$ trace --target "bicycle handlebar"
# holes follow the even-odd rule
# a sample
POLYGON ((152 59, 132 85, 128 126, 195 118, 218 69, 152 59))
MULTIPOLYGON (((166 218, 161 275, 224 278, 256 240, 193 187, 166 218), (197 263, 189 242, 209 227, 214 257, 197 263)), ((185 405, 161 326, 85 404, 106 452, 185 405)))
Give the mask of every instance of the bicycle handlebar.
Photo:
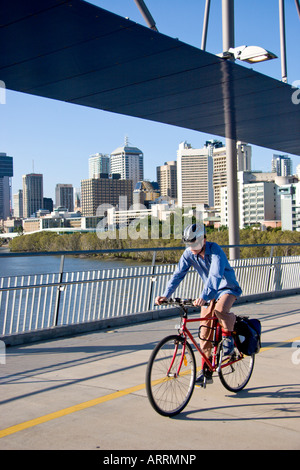
MULTIPOLYGON (((161 302, 161 304, 175 304, 181 306, 189 306, 194 307, 194 300, 196 299, 186 299, 176 298, 172 299, 172 298, 161 302)), ((210 302, 207 302, 203 305, 205 306, 209 306, 210 302)))

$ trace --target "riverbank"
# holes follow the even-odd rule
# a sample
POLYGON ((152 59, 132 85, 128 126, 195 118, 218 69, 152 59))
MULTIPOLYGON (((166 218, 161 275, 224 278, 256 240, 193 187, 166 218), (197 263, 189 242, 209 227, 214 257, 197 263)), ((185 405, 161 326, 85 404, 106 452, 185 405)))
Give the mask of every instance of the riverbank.
MULTIPOLYGON (((9 248, 11 252, 41 252, 76 251, 115 250, 114 254, 101 254, 101 259, 129 259, 147 262, 151 261, 152 257, 152 252, 131 252, 122 250, 139 249, 149 249, 162 248, 183 247, 181 240, 174 239, 171 234, 169 239, 162 238, 156 239, 120 239, 116 238, 112 239, 99 239, 96 232, 90 233, 59 234, 52 232, 39 232, 28 235, 21 235, 13 239, 9 243, 9 248)), ((289 243, 291 244, 300 243, 300 232, 282 231, 277 229, 262 231, 249 228, 240 230, 240 245, 260 245, 289 243)), ((240 253, 241 258, 264 257, 270 256, 271 250, 269 246, 248 246, 241 248, 240 253)), ((157 261, 164 263, 177 263, 181 254, 181 250, 157 251, 157 261)), ((228 230, 221 230, 219 231, 208 229, 207 239, 217 243, 222 246, 228 245, 228 230)), ((272 251, 273 256, 283 256, 296 255, 300 254, 300 246, 278 246, 272 251)), ((100 257, 97 254, 83 256, 100 257)), ((224 250, 228 256, 228 248, 224 250)))
POLYGON ((0 253, 9 253, 10 251, 10 249, 9 244, 2 244, 4 245, 0 246, 0 253))
MULTIPOLYGON (((136 240, 126 239, 99 239, 96 233, 83 233, 59 234, 52 232, 40 232, 28 235, 22 235, 13 239, 9 243, 9 248, 11 252, 37 252, 80 251, 114 250, 114 253, 88 254, 82 256, 95 257, 101 257, 101 259, 130 259, 140 261, 148 262, 152 260, 152 251, 147 252, 139 251, 130 252, 130 250, 146 249, 167 248, 178 246, 182 246, 181 240, 159 239, 136 240)), ((159 252, 157 259, 162 262, 175 262, 179 260, 181 250, 159 252)))

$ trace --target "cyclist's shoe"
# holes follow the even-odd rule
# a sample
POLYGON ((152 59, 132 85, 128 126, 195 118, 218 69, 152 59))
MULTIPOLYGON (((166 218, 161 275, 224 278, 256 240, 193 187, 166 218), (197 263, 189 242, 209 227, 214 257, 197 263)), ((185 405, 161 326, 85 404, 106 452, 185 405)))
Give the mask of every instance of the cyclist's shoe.
POLYGON ((213 384, 212 371, 208 370, 203 371, 202 369, 201 371, 197 378, 196 379, 195 383, 195 387, 205 387, 206 384, 213 384))
POLYGON ((234 341, 232 336, 226 336, 224 337, 223 338, 223 357, 232 355, 234 351, 234 341))

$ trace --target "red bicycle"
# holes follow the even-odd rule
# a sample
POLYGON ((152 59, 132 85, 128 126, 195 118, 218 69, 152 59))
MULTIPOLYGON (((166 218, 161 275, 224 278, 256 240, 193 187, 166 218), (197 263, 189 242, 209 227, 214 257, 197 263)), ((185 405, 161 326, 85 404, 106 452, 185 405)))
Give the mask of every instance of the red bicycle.
MULTIPOLYGON (((192 300, 170 299, 166 303, 180 307, 181 313, 181 323, 178 329, 178 334, 167 336, 159 342, 153 351, 149 359, 146 371, 146 387, 148 398, 153 408, 161 415, 171 417, 181 412, 186 406, 191 398, 194 388, 197 370, 195 356, 188 338, 205 361, 205 365, 211 372, 217 372, 221 382, 226 389, 233 392, 238 392, 246 386, 251 376, 254 366, 255 355, 247 356, 241 353, 235 344, 234 353, 230 356, 223 357, 221 327, 216 316, 209 318, 188 318, 188 308, 194 305, 192 300), (204 320, 212 320, 213 337, 212 342, 212 358, 208 358, 198 345, 193 335, 187 327, 188 323, 200 322, 204 320)), ((197 333, 200 339, 201 325, 197 333)))

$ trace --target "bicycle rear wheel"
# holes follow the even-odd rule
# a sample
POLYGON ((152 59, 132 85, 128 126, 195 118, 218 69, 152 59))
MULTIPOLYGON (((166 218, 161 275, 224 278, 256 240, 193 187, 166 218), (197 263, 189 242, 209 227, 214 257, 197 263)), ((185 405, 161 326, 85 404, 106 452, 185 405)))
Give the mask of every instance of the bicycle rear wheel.
POLYGON ((164 416, 173 416, 181 412, 188 403, 193 393, 196 374, 196 363, 193 351, 189 343, 181 336, 173 335, 165 338, 155 347, 149 359, 146 372, 146 387, 148 398, 153 408, 160 414, 164 416))
POLYGON ((224 365, 218 372, 220 380, 223 386, 228 390, 234 392, 238 392, 246 386, 249 381, 253 371, 255 359, 255 355, 248 356, 244 356, 240 359, 241 355, 235 347, 235 352, 231 359, 228 360, 229 365, 224 365))

